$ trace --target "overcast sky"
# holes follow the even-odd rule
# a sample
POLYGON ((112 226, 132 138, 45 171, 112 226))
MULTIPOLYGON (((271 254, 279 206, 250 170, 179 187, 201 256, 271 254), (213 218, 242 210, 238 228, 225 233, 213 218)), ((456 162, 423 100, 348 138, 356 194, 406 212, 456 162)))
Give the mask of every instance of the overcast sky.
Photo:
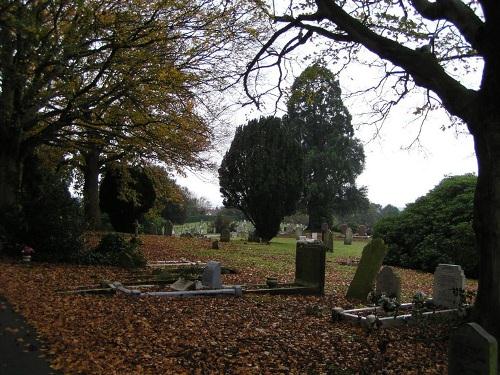
MULTIPOLYGON (((368 197, 371 202, 383 205, 391 204, 401 208, 425 194, 442 180, 445 176, 469 173, 478 173, 472 138, 463 126, 442 131, 441 127, 450 123, 444 110, 433 111, 426 120, 420 133, 420 121, 412 121, 415 107, 423 101, 422 94, 408 99, 394 109, 375 138, 374 127, 369 125, 356 126, 355 136, 363 142, 366 158, 365 169, 357 181, 358 185, 368 187, 368 197), (413 142, 419 133, 418 142, 413 142)), ((373 69, 354 64, 349 69, 342 72, 338 78, 345 98, 344 103, 353 117, 353 125, 361 123, 360 114, 367 112, 367 103, 374 99, 369 94, 349 99, 349 94, 376 81, 376 74, 373 69)), ((199 197, 205 197, 215 206, 222 206, 216 171, 201 173, 188 173, 187 178, 177 177, 178 183, 185 186, 199 197)), ((254 108, 245 107, 231 112, 230 121, 233 125, 231 130, 233 134, 235 127, 246 123, 249 119, 259 117, 259 114, 270 115, 269 111, 261 113, 254 108)), ((468 82, 467 86, 474 88, 478 82, 478 74, 463 78, 468 82)), ((221 157, 230 144, 231 136, 226 145, 221 148, 214 159, 220 163, 221 157)), ((294 67, 293 75, 298 76, 305 66, 294 67)))

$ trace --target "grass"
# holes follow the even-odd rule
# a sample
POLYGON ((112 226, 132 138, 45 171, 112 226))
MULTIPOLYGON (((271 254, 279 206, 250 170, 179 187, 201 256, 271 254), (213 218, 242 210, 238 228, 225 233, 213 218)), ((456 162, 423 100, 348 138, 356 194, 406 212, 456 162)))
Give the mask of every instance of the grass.
MULTIPOLYGON (((295 264, 295 251, 296 241, 294 238, 276 237, 268 244, 251 243, 236 239, 231 240, 230 246, 221 243, 221 248, 217 253, 217 258, 225 264, 236 267, 253 267, 258 266, 265 269, 270 272, 277 273, 293 269, 295 264)), ((334 253, 327 252, 327 262, 337 258, 354 257, 360 257, 364 246, 367 244, 367 241, 353 241, 352 245, 344 245, 343 241, 337 240, 334 243, 334 253)), ((214 250, 202 249, 198 253, 204 256, 214 256, 214 250)))

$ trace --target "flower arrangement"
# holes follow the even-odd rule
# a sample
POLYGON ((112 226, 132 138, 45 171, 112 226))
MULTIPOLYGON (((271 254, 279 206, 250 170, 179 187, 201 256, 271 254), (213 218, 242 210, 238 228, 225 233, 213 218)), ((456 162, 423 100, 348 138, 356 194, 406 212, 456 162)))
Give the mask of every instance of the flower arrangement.
POLYGON ((28 245, 24 245, 21 251, 21 253, 23 257, 23 261, 28 262, 32 261, 31 260, 31 256, 35 253, 35 250, 29 246, 28 245))

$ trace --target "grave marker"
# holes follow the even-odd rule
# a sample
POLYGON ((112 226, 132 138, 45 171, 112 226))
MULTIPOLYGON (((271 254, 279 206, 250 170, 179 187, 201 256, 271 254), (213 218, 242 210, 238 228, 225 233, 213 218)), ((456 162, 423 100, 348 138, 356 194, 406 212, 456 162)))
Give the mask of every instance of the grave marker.
POLYGON ((498 346, 495 338, 484 330, 481 326, 476 323, 467 323, 459 328, 451 334, 448 351, 449 364, 448 365, 448 375, 497 375, 498 346))
POLYGON ((168 236, 172 236, 173 232, 173 225, 172 221, 168 220, 167 221, 165 227, 165 235, 168 236))
POLYGON ((324 245, 320 242, 310 242, 306 241, 298 241, 296 245, 296 258, 295 262, 296 266, 295 277, 295 284, 317 288, 318 290, 318 294, 324 294, 325 275, 326 253, 324 245))
POLYGON ((202 276, 202 282, 203 286, 213 289, 219 289, 222 287, 221 278, 221 269, 220 262, 209 261, 204 269, 202 276))
POLYGON ((228 228, 224 228, 221 230, 220 237, 220 242, 230 242, 231 234, 231 233, 228 228))
POLYGON ((352 229, 348 227, 346 230, 345 235, 344 241, 344 245, 351 245, 352 243, 353 238, 353 234, 352 229))
POLYGON ((327 231, 323 232, 323 241, 324 245, 329 252, 333 252, 334 248, 334 236, 332 231, 328 229, 327 231))
POLYGON ((449 308, 457 308, 460 303, 460 296, 457 290, 465 290, 465 278, 463 270, 459 265, 445 264, 439 264, 434 273, 433 298, 433 302, 437 305, 449 308))
POLYGON ((372 290, 375 279, 379 271, 387 251, 387 247, 382 239, 374 239, 364 247, 361 258, 354 277, 349 287, 346 297, 350 299, 356 299, 365 301, 368 295, 372 290))
POLYGON ((400 300, 401 289, 401 285, 400 278, 395 272, 393 268, 389 266, 383 266, 378 274, 376 280, 376 284, 375 293, 378 297, 383 294, 391 298, 396 298, 400 300))

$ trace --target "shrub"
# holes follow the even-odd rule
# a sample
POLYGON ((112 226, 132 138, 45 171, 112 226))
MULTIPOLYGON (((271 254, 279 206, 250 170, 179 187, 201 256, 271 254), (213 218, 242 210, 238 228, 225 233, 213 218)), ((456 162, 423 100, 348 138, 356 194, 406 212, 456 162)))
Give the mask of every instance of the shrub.
POLYGON ((0 228, 2 227, 4 247, 3 252, 8 255, 15 256, 20 256, 20 251, 25 243, 36 251, 33 258, 37 260, 50 261, 71 261, 83 246, 83 233, 84 223, 81 208, 77 200, 71 197, 66 184, 60 175, 40 166, 39 161, 35 158, 26 164, 25 175, 21 198, 21 206, 2 213, 0 228))
POLYGON ((90 251, 82 255, 80 261, 85 264, 118 266, 120 267, 131 268, 142 267, 146 265, 146 260, 139 247, 141 243, 139 239, 135 237, 131 237, 130 241, 126 241, 123 236, 117 233, 110 233, 102 237, 97 247, 90 251))
POLYGON ((478 271, 478 257, 475 247, 475 237, 472 226, 473 212, 473 202, 476 179, 473 175, 446 177, 432 190, 427 194, 408 206, 401 214, 387 217, 379 221, 374 227, 374 237, 383 238, 390 248, 385 260, 387 264, 419 269, 432 272, 439 263, 452 263, 461 265, 467 275, 471 277, 477 277, 478 271))

